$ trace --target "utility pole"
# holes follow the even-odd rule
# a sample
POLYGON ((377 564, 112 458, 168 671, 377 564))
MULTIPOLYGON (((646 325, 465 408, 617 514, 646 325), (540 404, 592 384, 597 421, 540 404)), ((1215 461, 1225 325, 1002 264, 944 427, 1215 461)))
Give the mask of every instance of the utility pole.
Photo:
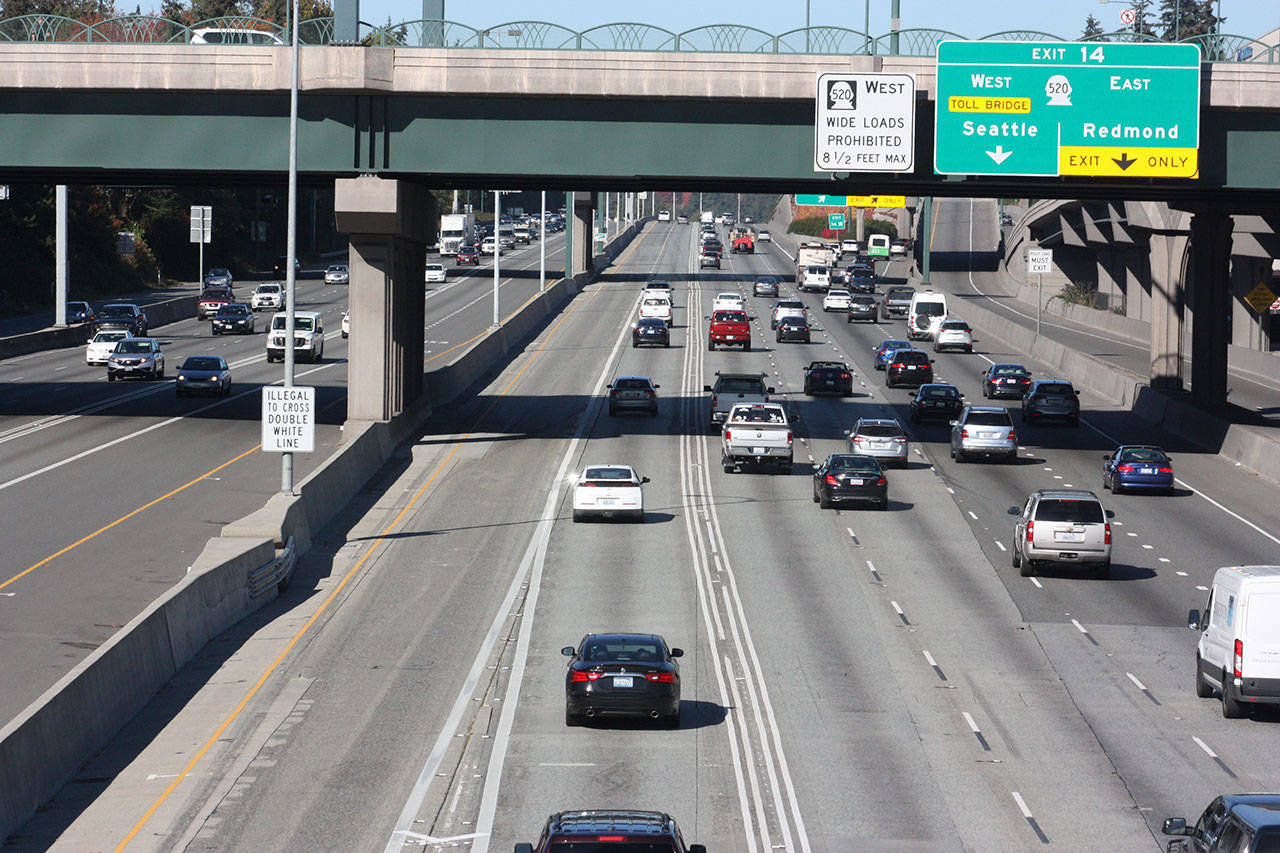
POLYGON ((55 191, 55 204, 56 212, 55 237, 55 325, 61 327, 67 325, 68 257, 68 230, 67 226, 68 214, 68 187, 64 184, 58 184, 55 191))

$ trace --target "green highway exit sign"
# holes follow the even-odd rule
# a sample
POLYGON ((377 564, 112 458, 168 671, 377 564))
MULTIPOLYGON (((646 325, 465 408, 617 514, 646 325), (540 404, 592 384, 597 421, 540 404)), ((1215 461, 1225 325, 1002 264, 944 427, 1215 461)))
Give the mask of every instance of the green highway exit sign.
POLYGON ((841 213, 828 214, 828 230, 843 230, 847 227, 845 214, 841 213))
POLYGON ((795 204, 799 206, 846 206, 847 196, 843 194, 837 195, 807 194, 797 194, 795 197, 795 204))
POLYGON ((938 44, 934 168, 938 174, 1194 178, 1198 176, 1199 107, 1201 54, 1197 44, 1031 42, 946 42, 938 44))

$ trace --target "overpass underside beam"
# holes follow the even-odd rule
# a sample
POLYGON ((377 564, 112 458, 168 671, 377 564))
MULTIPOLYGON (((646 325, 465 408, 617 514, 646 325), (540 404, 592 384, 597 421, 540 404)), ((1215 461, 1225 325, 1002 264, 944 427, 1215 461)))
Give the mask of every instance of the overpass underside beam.
POLYGON ((1190 226, 1193 263, 1190 299, 1193 312, 1191 366, 1191 394, 1195 402, 1207 405, 1221 405, 1227 400, 1228 353, 1232 324, 1232 300, 1230 271, 1233 225, 1231 216, 1219 210, 1200 210, 1193 215, 1190 226))
POLYGON ((351 324, 348 369, 348 420, 388 421, 407 410, 424 396, 425 246, 434 231, 435 199, 423 187, 403 181, 363 176, 335 181, 335 217, 338 230, 346 234, 350 242, 350 275, 349 292, 351 324))

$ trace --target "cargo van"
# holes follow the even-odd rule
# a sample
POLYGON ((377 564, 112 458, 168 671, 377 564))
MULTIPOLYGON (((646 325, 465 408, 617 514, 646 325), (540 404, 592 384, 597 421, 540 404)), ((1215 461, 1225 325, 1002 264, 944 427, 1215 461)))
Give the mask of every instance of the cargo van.
POLYGON ((908 308, 907 319, 908 338, 912 340, 932 339, 947 315, 946 295, 932 290, 924 290, 913 294, 908 308))
POLYGON ((1188 616, 1188 628, 1202 632, 1197 644, 1195 681, 1197 697, 1210 698, 1216 689, 1220 694, 1224 718, 1242 717, 1251 705, 1280 704, 1280 565, 1226 567, 1216 570, 1204 611, 1191 610, 1188 616))

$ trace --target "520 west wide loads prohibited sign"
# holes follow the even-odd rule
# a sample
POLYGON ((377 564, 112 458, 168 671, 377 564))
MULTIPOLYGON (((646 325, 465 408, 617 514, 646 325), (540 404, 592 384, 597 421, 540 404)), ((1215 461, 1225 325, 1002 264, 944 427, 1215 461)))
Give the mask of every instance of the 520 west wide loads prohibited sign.
POLYGON ((906 172, 914 169, 915 81, 913 75, 900 73, 825 73, 818 75, 815 99, 815 171, 842 172, 906 172))

